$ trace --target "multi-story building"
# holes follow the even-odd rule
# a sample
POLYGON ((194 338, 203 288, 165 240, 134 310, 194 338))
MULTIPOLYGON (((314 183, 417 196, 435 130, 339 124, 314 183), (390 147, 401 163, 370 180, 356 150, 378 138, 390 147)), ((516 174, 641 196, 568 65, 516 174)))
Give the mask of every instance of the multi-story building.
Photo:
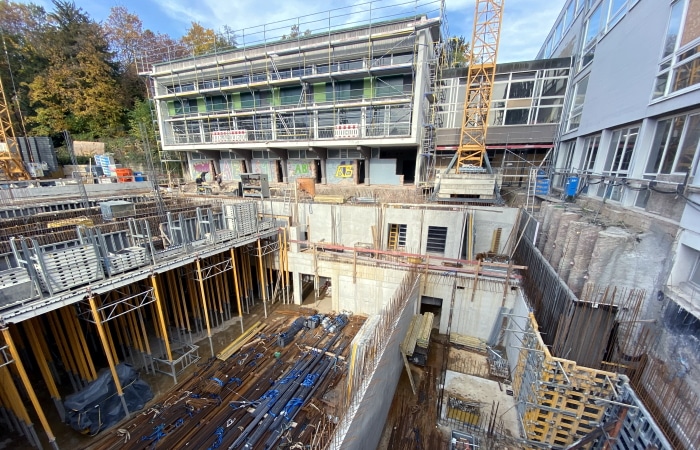
POLYGON ((354 28, 332 29, 292 39, 276 39, 193 58, 168 61, 145 68, 153 81, 163 148, 166 152, 185 152, 191 177, 204 170, 221 172, 225 181, 237 179, 240 172, 266 173, 272 182, 287 182, 298 177, 311 177, 323 183, 401 184, 416 180, 416 157, 424 125, 421 110, 427 104, 425 93, 430 90, 429 64, 434 66, 434 44, 439 35, 440 21, 422 15, 405 19, 376 22, 354 28))
MULTIPOLYGON (((606 219, 606 225, 622 225, 625 230, 617 229, 607 235, 618 244, 608 246, 604 254, 606 269, 596 274, 604 280, 612 280, 621 286, 645 288, 647 295, 645 319, 659 329, 660 337, 654 355, 662 360, 666 371, 687 382, 689 399, 700 392, 698 337, 700 332, 700 177, 697 172, 700 126, 700 0, 641 1, 637 0, 568 0, 538 53, 538 58, 572 57, 571 86, 566 98, 554 160, 553 185, 563 190, 562 196, 577 197, 576 203, 606 219)), ((656 406, 664 412, 667 399, 655 398, 656 406)), ((595 278, 592 265, 584 270, 586 280, 595 278)), ((551 236, 543 251, 546 257, 551 236)), ((683 435, 682 424, 675 431, 683 435)))

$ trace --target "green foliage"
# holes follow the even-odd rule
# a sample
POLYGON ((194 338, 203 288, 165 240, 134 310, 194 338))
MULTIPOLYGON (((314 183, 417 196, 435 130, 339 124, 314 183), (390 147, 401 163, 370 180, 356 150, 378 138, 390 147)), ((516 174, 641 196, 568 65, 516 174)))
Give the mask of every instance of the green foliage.
POLYGON ((448 39, 445 45, 445 50, 444 54, 447 67, 467 67, 469 60, 470 45, 463 36, 453 36, 448 39))
POLYGON ((300 37, 306 37, 311 35, 311 31, 308 29, 303 32, 304 33, 300 32, 300 28, 298 24, 297 24, 290 26, 290 33, 287 35, 283 35, 281 39, 284 40, 291 40, 296 39, 300 37))

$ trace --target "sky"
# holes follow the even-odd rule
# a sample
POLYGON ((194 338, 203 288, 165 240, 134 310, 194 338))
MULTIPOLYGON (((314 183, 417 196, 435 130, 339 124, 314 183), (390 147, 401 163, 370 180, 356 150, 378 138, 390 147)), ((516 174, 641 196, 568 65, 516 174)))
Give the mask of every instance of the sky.
MULTIPOLYGON (((265 31, 280 35, 288 30, 291 25, 299 21, 301 30, 320 31, 328 26, 329 14, 324 12, 333 9, 331 21, 335 25, 366 22, 370 15, 374 20, 384 18, 395 18, 417 12, 428 12, 430 16, 436 16, 441 0, 373 0, 371 12, 369 0, 336 0, 332 2, 307 0, 112 0, 73 0, 96 21, 105 21, 112 6, 123 6, 140 17, 145 29, 167 34, 176 39, 186 32, 193 20, 203 26, 219 31, 224 25, 235 31, 239 42, 243 34, 240 30, 247 29, 251 40, 255 40, 262 30, 262 24, 277 23, 275 32, 265 31)), ((506 0, 498 59, 499 63, 534 59, 566 0, 506 0)), ((470 41, 474 7, 474 0, 445 0, 450 36, 464 36, 470 41)), ((49 0, 32 0, 31 3, 42 5, 48 12, 54 8, 49 0)), ((26 3, 30 0, 20 0, 26 3)))

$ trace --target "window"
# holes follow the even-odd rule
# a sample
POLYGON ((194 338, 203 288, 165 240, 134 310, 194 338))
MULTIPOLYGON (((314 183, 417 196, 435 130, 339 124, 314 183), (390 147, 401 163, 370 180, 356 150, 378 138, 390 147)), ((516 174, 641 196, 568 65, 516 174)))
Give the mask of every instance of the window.
POLYGON ((217 95, 215 96, 205 97, 206 111, 223 111, 229 109, 229 104, 228 96, 222 95, 217 95))
POLYGON ((646 174, 684 174, 692 169, 700 138, 700 112, 695 114, 683 115, 659 121, 657 124, 649 159, 646 170, 646 174))
POLYGON ((584 40, 580 67, 583 68, 592 61, 598 36, 601 29, 601 25, 602 5, 599 5, 590 15, 586 22, 584 40))
MULTIPOLYGON (((636 126, 614 131, 611 139, 603 174, 607 177, 623 178, 627 176, 629 168, 639 131, 639 127, 636 126)), ((622 190, 621 180, 611 180, 607 179, 598 186, 598 196, 610 199, 616 201, 620 201, 622 190)))
POLYGON ((592 172, 594 168, 599 147, 600 139, 600 135, 593 136, 585 137, 584 144, 584 151, 585 151, 581 165, 581 170, 587 172, 592 172))
POLYGON ((392 250, 405 249, 406 243, 407 224, 389 224, 388 249, 392 250))
POLYGON ((700 254, 696 259, 694 266, 691 271, 688 281, 697 288, 700 288, 700 254))
POLYGON ((672 4, 662 54, 662 59, 659 65, 659 70, 654 87, 652 98, 657 99, 693 86, 700 85, 700 40, 698 27, 692 19, 700 13, 700 1, 691 1, 684 19, 684 12, 688 0, 679 0, 672 4))
POLYGON ((570 115, 567 126, 567 131, 578 129, 582 114, 589 77, 587 76, 577 83, 575 88, 574 99, 571 106, 570 115))
POLYGON ((197 100, 195 99, 179 99, 174 101, 175 113, 177 115, 194 113, 198 112, 197 100))
POLYGON ((444 254, 446 243, 447 231, 447 227, 429 226, 428 231, 426 249, 427 252, 444 254))

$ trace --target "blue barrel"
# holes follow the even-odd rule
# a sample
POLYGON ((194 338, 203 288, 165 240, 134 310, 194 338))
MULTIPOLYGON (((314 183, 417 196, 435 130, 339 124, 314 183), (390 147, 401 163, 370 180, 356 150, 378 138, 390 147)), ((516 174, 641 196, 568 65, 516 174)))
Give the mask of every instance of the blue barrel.
POLYGON ((138 182, 141 181, 146 181, 145 177, 142 172, 134 172, 134 181, 138 182))
POLYGON ((567 178, 566 186, 565 188, 566 196, 568 197, 572 197, 576 196, 578 188, 579 181, 579 177, 576 176, 572 176, 567 178))

